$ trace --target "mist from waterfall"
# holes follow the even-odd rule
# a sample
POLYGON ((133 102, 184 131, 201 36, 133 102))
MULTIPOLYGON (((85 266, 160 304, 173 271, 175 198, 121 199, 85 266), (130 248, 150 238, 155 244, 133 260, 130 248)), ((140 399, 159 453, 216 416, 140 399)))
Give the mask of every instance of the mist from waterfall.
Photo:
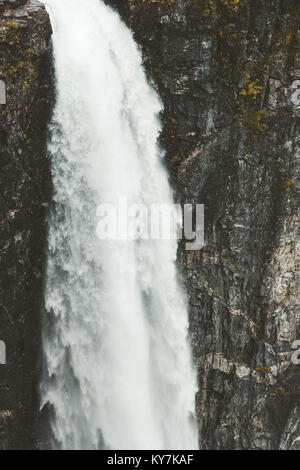
POLYGON ((173 203, 173 195, 163 163, 163 153, 157 142, 161 127, 159 115, 163 105, 154 89, 147 81, 140 52, 129 29, 124 25, 116 12, 99 0, 47 0, 46 5, 52 20, 56 83, 56 101, 49 145, 52 162, 54 202, 49 219, 47 278, 45 292, 46 314, 44 324, 44 375, 41 386, 42 406, 48 403, 53 411, 51 423, 54 448, 71 449, 197 449, 197 435, 194 414, 196 383, 188 340, 188 319, 186 298, 178 280, 176 268, 177 240, 100 240, 97 236, 97 207, 102 203, 115 203, 125 195, 129 204, 173 203))

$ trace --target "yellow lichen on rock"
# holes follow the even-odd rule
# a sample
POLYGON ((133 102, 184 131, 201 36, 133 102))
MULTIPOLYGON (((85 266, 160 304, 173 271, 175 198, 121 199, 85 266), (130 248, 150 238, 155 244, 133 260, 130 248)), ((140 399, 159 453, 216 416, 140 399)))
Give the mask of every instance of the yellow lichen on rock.
POLYGON ((237 10, 239 6, 240 0, 221 0, 221 3, 232 10, 233 11, 237 11, 237 10))
POLYGON ((249 73, 247 73, 245 86, 240 93, 241 95, 246 96, 251 96, 255 101, 256 99, 258 94, 262 93, 263 87, 259 85, 258 86, 259 80, 257 79, 253 80, 252 81, 249 73))
POLYGON ((245 125, 251 130, 258 131, 262 134, 267 128, 267 126, 264 121, 270 117, 270 115, 266 109, 263 109, 259 111, 248 111, 248 112, 244 114, 243 120, 245 125))

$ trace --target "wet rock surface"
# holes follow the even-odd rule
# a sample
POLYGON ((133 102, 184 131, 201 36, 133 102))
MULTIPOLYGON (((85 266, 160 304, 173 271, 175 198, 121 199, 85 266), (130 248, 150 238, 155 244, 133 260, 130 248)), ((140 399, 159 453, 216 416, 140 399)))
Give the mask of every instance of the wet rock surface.
POLYGON ((5 10, 14 9, 19 7, 25 4, 27 0, 0 0, 0 12, 5 10))
POLYGON ((0 340, 5 341, 7 350, 7 365, 0 365, 0 449, 30 449, 36 447, 36 419, 38 408, 38 378, 40 367, 40 342, 41 332, 40 321, 43 302, 43 291, 44 249, 46 237, 45 218, 51 185, 49 163, 46 153, 46 135, 52 99, 51 72, 51 51, 50 46, 51 28, 48 16, 42 4, 36 1, 12 1, 0 1, 0 184, 1 188, 0 207, 0 340))
POLYGON ((300 101, 299 20, 299 2, 291 0, 177 0, 171 1, 107 0, 108 4, 118 9, 143 49, 147 69, 158 88, 165 105, 163 116, 164 128, 161 140, 165 148, 168 165, 178 197, 182 202, 205 204, 206 246, 199 252, 180 251, 180 259, 190 303, 190 317, 194 359, 197 366, 199 386, 196 403, 201 449, 300 449, 300 366, 292 363, 292 343, 300 337, 299 273, 300 255, 299 229, 300 173, 299 132, 300 101))

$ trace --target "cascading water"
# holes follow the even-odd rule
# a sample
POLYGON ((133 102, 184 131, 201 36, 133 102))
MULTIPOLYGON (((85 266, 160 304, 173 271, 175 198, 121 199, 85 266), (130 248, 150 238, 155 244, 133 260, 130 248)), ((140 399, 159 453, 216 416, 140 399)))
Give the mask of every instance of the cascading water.
POLYGON ((44 330, 45 372, 42 384, 42 406, 48 402, 55 412, 52 422, 53 446, 64 449, 197 449, 197 434, 193 416, 196 385, 187 337, 188 324, 186 302, 177 279, 176 268, 177 240, 99 240, 96 235, 97 207, 102 203, 115 203, 125 195, 129 204, 172 203, 172 193, 162 161, 162 153, 156 142, 161 128, 158 116, 162 106, 154 90, 147 82, 140 53, 128 29, 113 10, 99 0, 47 0, 46 4, 52 20, 57 96, 49 148, 52 158, 52 172, 54 188, 54 207, 49 223, 49 247, 45 301, 47 313, 44 330))

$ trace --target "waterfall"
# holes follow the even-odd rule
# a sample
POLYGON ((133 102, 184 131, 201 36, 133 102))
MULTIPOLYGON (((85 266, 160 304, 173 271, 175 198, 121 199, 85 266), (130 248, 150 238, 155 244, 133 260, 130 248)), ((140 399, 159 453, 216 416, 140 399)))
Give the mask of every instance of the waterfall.
POLYGON ((161 128, 159 117, 162 105, 154 89, 147 81, 140 52, 129 30, 114 11, 99 0, 47 0, 46 5, 52 21, 57 97, 51 128, 49 151, 51 155, 54 201, 49 220, 47 276, 45 291, 46 316, 44 323, 44 375, 41 386, 42 406, 49 404, 53 411, 51 423, 54 448, 71 449, 197 449, 197 434, 194 419, 194 406, 196 383, 187 336, 188 332, 187 303, 176 272, 177 240, 100 240, 97 236, 97 207, 102 203, 115 203, 124 195, 131 204, 173 203, 173 195, 163 163, 163 153, 157 142, 161 128))

